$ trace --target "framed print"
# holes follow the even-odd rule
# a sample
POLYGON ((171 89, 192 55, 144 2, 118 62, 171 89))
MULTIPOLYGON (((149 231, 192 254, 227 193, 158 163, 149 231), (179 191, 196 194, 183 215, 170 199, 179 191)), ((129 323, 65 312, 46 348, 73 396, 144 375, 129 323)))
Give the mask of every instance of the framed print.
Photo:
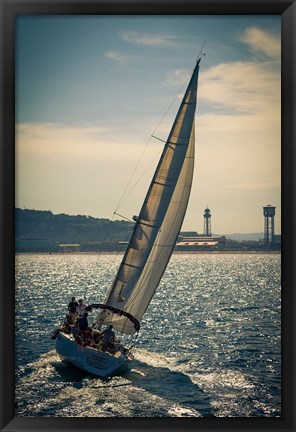
POLYGON ((295 1, 180 2, 20 1, 1 0, 1 244, 1 395, 0 414, 1 430, 115 430, 276 430, 295 431, 295 365, 295 180, 293 174, 295 167, 295 1))

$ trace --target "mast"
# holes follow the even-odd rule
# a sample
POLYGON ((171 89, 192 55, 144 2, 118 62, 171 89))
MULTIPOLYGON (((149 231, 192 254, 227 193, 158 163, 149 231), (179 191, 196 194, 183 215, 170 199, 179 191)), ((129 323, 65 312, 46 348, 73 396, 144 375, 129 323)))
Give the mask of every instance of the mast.
MULTIPOLYGON (((110 289, 105 302, 106 305, 121 309, 131 314, 140 321, 150 302, 167 265, 172 252, 184 218, 189 198, 193 175, 194 162, 195 130, 194 126, 200 58, 199 58, 194 69, 163 151, 132 233, 130 241, 114 281, 110 289)), ((126 334, 134 334, 134 328, 126 317, 113 317, 108 315, 104 317, 104 323, 111 322, 116 330, 126 334)))

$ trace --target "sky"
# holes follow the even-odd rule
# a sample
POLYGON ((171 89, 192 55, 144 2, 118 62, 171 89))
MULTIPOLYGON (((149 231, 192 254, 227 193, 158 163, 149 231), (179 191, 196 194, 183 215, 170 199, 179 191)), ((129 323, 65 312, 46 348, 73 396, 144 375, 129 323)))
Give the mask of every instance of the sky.
POLYGON ((203 232, 203 214, 206 207, 210 208, 212 232, 219 234, 264 232, 263 206, 271 205, 276 207, 275 234, 281 233, 281 219, 280 56, 280 16, 175 16, 21 16, 16 18, 16 207, 51 211, 55 214, 86 215, 100 218, 117 219, 130 218, 138 214, 164 144, 150 135, 166 140, 189 78, 201 49, 204 44, 200 69, 196 118, 196 157, 194 177, 190 200, 182 230, 203 232))

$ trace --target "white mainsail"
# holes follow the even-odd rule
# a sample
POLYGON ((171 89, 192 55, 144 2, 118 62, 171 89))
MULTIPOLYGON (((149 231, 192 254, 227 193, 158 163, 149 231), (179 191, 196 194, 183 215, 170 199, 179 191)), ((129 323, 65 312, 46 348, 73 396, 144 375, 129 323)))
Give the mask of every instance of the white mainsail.
MULTIPOLYGON (((185 215, 190 193, 193 175, 194 164, 195 130, 194 124, 197 95, 197 88, 200 58, 195 67, 172 128, 169 135, 141 210, 136 222, 130 241, 114 281, 105 300, 105 304, 128 312, 140 321, 148 306, 153 296, 170 258, 185 215)), ((103 312, 101 317, 104 323, 112 322, 114 329, 125 334, 134 334, 135 330, 133 323, 123 316, 111 316, 103 312)))

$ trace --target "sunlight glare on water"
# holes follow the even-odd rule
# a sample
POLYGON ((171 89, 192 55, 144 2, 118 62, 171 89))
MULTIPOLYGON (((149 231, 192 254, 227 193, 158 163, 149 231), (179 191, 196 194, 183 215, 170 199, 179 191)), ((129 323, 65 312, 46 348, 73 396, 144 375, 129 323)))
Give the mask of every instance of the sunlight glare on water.
POLYGON ((19 255, 16 258, 16 416, 111 417, 200 417, 208 416, 225 417, 272 417, 281 415, 281 388, 280 339, 281 301, 280 254, 174 254, 157 291, 143 319, 134 360, 129 371, 124 375, 102 380, 62 363, 54 350, 54 342, 50 338, 50 333, 65 315, 69 301, 73 295, 84 298, 86 304, 103 301, 116 273, 121 257, 116 255, 75 254, 63 255, 19 255))

